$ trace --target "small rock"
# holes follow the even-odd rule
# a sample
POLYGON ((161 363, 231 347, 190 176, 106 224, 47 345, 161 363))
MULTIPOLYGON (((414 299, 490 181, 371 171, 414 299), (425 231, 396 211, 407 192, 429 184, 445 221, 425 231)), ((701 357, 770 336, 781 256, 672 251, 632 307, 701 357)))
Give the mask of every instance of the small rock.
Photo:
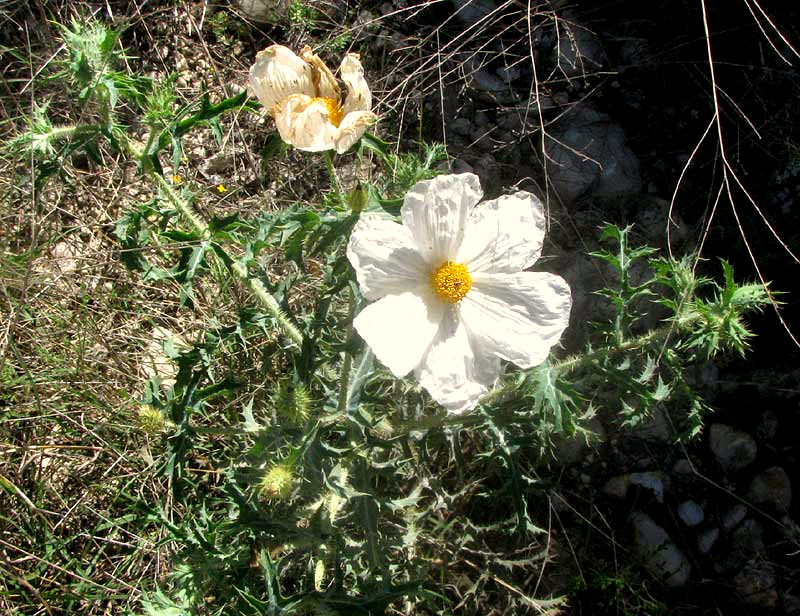
POLYGON ((634 532, 634 540, 645 567, 651 574, 670 586, 683 586, 689 579, 691 568, 686 557, 670 538, 667 532, 643 512, 637 511, 630 516, 634 532))
POLYGON ((774 439, 777 434, 779 423, 778 415, 773 410, 767 410, 761 414, 756 430, 757 437, 767 441, 774 439))
POLYGON ((685 459, 678 460, 674 465, 672 470, 673 474, 678 475, 682 475, 687 476, 693 474, 693 467, 690 461, 684 458, 685 459))
POLYGON ((482 185, 485 185, 490 182, 491 178, 497 178, 497 161, 491 154, 486 153, 474 162, 473 167, 474 171, 482 180, 482 185))
POLYGON ((741 562, 744 562, 753 556, 763 552, 765 548, 762 535, 763 533, 760 523, 751 518, 742 522, 733 534, 732 541, 735 554, 735 558, 741 562))
POLYGON ((719 558, 714 561, 713 565, 718 573, 730 572, 734 573, 741 569, 747 562, 763 553, 765 549, 762 527, 755 519, 748 518, 741 523, 729 537, 727 551, 719 558))
POLYGON ((611 478, 607 481, 602 490, 605 494, 621 499, 624 499, 626 495, 631 482, 630 481, 630 475, 622 475, 611 478))
POLYGON ((242 14, 249 19, 260 22, 269 23, 276 23, 286 12, 288 4, 285 0, 239 0, 239 8, 242 14))
POLYGON ((656 247, 665 245, 667 233, 673 246, 680 245, 688 239, 691 233, 690 226, 685 223, 678 213, 673 210, 669 201, 653 196, 643 196, 638 201, 638 207, 635 221, 636 229, 646 240, 649 245, 656 247))
POLYGON ((747 513, 747 506, 741 503, 738 503, 726 511, 721 518, 721 522, 723 529, 727 532, 729 532, 735 528, 745 517, 747 513))
POLYGON ((781 525, 780 531, 786 540, 795 543, 800 543, 800 526, 788 515, 783 515, 779 521, 781 525))
POLYGON ((661 407, 656 407, 648 419, 636 429, 635 434, 647 441, 666 443, 670 441, 672 436, 672 430, 664 409, 661 407))
POLYGON ((691 500, 689 500, 682 503, 678 506, 678 514, 682 521, 688 526, 695 526, 701 523, 704 519, 704 513, 702 508, 695 502, 691 500))
POLYGON ((471 86, 478 90, 490 92, 502 92, 508 90, 510 86, 506 83, 486 70, 480 68, 480 64, 473 60, 467 62, 465 66, 468 66, 470 70, 471 86))
POLYGON ((559 435, 555 440, 553 450, 553 455, 558 465, 563 466, 569 466, 582 460, 587 447, 585 440, 579 437, 559 435))
POLYGON ((772 608, 777 604, 778 596, 775 588, 775 575, 773 567, 770 563, 758 560, 749 562, 734 578, 734 583, 736 591, 744 603, 753 607, 772 608))
POLYGON ((710 428, 710 447, 715 458, 720 467, 727 473, 735 472, 749 465, 755 460, 757 449, 755 440, 747 434, 720 423, 715 423, 710 428))
POLYGON ((473 129, 473 125, 469 119, 463 117, 459 117, 448 123, 447 128, 454 133, 460 135, 464 136, 468 136, 473 129))
POLYGON ((697 548, 699 552, 704 554, 708 554, 718 539, 721 531, 716 527, 705 529, 698 537, 697 542, 697 548))
POLYGON ((469 163, 464 160, 460 158, 456 158, 453 162, 451 168, 453 173, 459 174, 460 173, 473 173, 473 167, 469 163))
POLYGON ((590 30, 580 26, 572 19, 568 18, 561 21, 558 43, 556 47, 558 67, 569 77, 581 76, 600 69, 607 61, 607 56, 597 36, 590 30))
POLYGON ((503 66, 495 69, 495 74, 502 80, 507 83, 511 83, 520 77, 522 73, 518 67, 514 66, 511 67, 503 66))
POLYGON ((565 513, 574 511, 574 506, 570 504, 560 492, 554 490, 549 493, 549 502, 554 511, 558 513, 565 513))
POLYGON ((763 471, 752 480, 747 493, 748 498, 757 504, 768 507, 780 513, 787 512, 792 500, 792 491, 790 478, 784 469, 778 466, 773 466, 763 471))
POLYGON ((219 153, 201 163, 201 169, 205 175, 215 175, 226 174, 234 170, 235 166, 235 158, 233 154, 219 153))
POLYGON ((611 121, 610 117, 585 103, 580 103, 573 106, 562 114, 545 143, 546 165, 554 190, 565 204, 572 204, 580 197, 590 192, 595 197, 602 200, 619 200, 625 196, 638 193, 641 188, 640 162, 626 143, 625 132, 621 126, 611 121))
POLYGON ((785 594, 783 597, 783 605, 785 612, 787 616, 800 616, 800 599, 796 596, 789 594, 785 594))
POLYGON ((653 491, 655 498, 659 503, 663 503, 665 485, 667 478, 662 472, 649 472, 639 472, 630 474, 630 482, 635 485, 646 488, 653 491))
POLYGON ((455 17, 467 26, 473 27, 497 10, 497 6, 493 0, 452 0, 456 10, 455 17))
POLYGON ((574 436, 558 435, 554 440, 553 455, 559 465, 566 466, 581 462, 585 464, 590 464, 595 460, 591 449, 606 440, 606 430, 598 417, 592 417, 584 424, 585 431, 574 436))

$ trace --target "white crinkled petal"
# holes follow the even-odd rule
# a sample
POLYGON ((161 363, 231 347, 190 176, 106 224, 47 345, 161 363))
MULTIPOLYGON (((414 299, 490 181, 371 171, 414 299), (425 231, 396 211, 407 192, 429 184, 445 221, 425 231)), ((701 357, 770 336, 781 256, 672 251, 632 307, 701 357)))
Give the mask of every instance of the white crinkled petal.
POLYGON ((335 147, 338 153, 344 153, 362 137, 367 127, 377 121, 377 116, 373 113, 369 111, 354 111, 347 114, 343 119, 338 128, 335 138, 335 147))
POLYGON ((293 94, 303 94, 314 97, 314 88, 312 82, 312 67, 286 47, 279 45, 273 45, 258 53, 255 62, 249 72, 248 88, 250 93, 259 100, 270 115, 274 115, 274 107, 289 96, 293 94))
POLYGON ((484 202, 475 207, 467 222, 464 238, 459 250, 456 261, 467 265, 471 272, 515 273, 533 265, 540 256, 545 232, 545 220, 542 202, 534 195, 523 190, 512 195, 508 195, 484 202))
POLYGON ((282 139, 287 143, 301 150, 314 152, 333 149, 337 129, 329 120, 329 113, 325 104, 320 101, 316 101, 305 95, 291 95, 279 105, 275 117, 276 125, 282 139))
POLYGON ((357 223, 351 235, 347 249, 347 256, 355 271, 361 291, 367 299, 373 300, 391 294, 399 294, 417 289, 422 285, 427 285, 429 276, 428 267, 418 252, 412 235, 406 227, 378 216, 364 216, 357 223))
POLYGON ((439 302, 426 302, 421 295, 411 292, 407 292, 397 295, 389 295, 367 306, 354 319, 353 324, 357 332, 365 341, 379 360, 397 377, 402 377, 418 366, 435 336, 442 318, 444 310, 439 302))
POLYGON ((434 400, 447 409, 449 414, 458 414, 466 412, 474 408, 480 399, 494 384, 500 373, 500 362, 497 358, 489 356, 473 344, 467 330, 458 318, 456 309, 451 306, 442 322, 431 347, 416 372, 420 385, 428 391, 434 400))
POLYGON ((312 78, 315 88, 314 96, 319 97, 330 98, 338 103, 341 98, 340 88, 333 74, 324 62, 318 55, 314 53, 310 46, 306 45, 301 51, 301 58, 307 62, 312 68, 313 75, 312 78))
POLYGON ((470 212, 482 195, 479 179, 476 175, 469 173, 438 176, 432 179, 419 182, 412 187, 406 196, 401 211, 402 221, 411 231, 423 256, 427 262, 436 267, 445 261, 454 259, 459 249, 470 212))
POLYGON ((372 107, 372 96, 368 85, 364 77, 364 71, 358 54, 349 53, 345 55, 340 67, 340 72, 342 79, 346 85, 348 90, 343 107, 344 113, 347 114, 356 111, 370 111, 372 107))
POLYGON ((462 320, 476 344, 484 352, 511 362, 524 369, 541 364, 547 357, 551 347, 557 343, 568 324, 571 307, 571 295, 569 286, 563 278, 546 272, 521 272, 514 274, 473 274, 471 290, 460 304, 462 320))

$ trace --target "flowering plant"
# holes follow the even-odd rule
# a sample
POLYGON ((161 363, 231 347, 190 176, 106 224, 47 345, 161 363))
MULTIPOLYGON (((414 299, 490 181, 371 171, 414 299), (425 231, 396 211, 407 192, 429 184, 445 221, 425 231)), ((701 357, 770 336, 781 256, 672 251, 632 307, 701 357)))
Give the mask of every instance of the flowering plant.
MULTIPOLYGON (((523 191, 482 202, 478 178, 471 174, 434 176, 445 149, 422 144, 418 153, 395 151, 375 136, 368 141, 374 164, 369 180, 345 194, 330 162, 331 192, 312 202, 281 198, 273 209, 241 198, 232 216, 218 216, 217 204, 237 200, 235 178, 218 178, 201 192, 191 166, 181 167, 184 136, 232 111, 255 109, 244 92, 214 103, 204 95, 195 106, 178 106, 170 81, 160 84, 111 70, 123 59, 115 36, 100 25, 65 36, 77 102, 67 109, 97 109, 97 120, 56 127, 45 106, 34 111, 28 128, 10 142, 5 153, 35 170, 36 186, 59 179, 74 152, 140 169, 153 199, 132 201, 114 225, 118 259, 138 275, 135 284, 119 269, 106 299, 132 316, 122 336, 96 348, 123 348, 140 322, 140 307, 154 306, 147 318, 190 325, 191 338, 158 336, 162 370, 150 371, 133 410, 144 441, 132 440, 157 490, 135 502, 143 521, 140 554, 152 552, 151 525, 161 519, 163 541, 180 561, 168 585, 142 596, 147 613, 372 614, 395 610, 403 599, 414 613, 449 613, 456 595, 498 597, 490 585, 514 587, 486 571, 515 570, 523 585, 532 579, 530 567, 548 553, 530 498, 546 503, 550 487, 539 472, 555 438, 586 434, 588 420, 600 409, 603 419, 635 426, 656 409, 667 410, 679 436, 698 435, 707 408, 695 387, 697 368, 726 349, 744 354, 752 335, 744 317, 774 302, 763 283, 736 283, 731 266, 723 261, 721 283, 703 275, 697 256, 659 258, 652 247, 631 245, 629 228, 605 226, 591 256, 604 267, 605 322, 588 329, 585 349, 569 357, 545 360, 569 322, 573 293, 559 275, 528 271, 540 256, 545 230, 544 207, 534 195, 523 191), (130 110, 139 113, 150 132, 143 147, 125 132, 130 110), (375 368, 375 356, 397 377, 412 372, 447 414, 411 383, 375 368), (490 391, 505 360, 522 368, 490 391), (429 587, 437 570, 450 574, 438 594, 429 587), (386 217, 404 196, 399 223, 386 217), (524 546, 508 558, 509 539, 524 546), (657 301, 663 321, 648 315, 657 301), (171 146, 173 168, 162 167, 171 146)), ((334 76, 307 47, 300 56, 277 45, 259 54, 250 84, 286 140, 305 150, 346 150, 375 118, 358 56, 346 55, 340 73, 349 91, 343 102, 334 76)), ((537 602, 517 590, 499 610, 526 613, 537 602)), ((35 293, 48 318, 21 319, 34 324, 52 321, 51 293, 35 293)), ((129 524, 128 506, 119 522, 107 519, 87 533, 129 524)), ((132 498, 127 474, 119 487, 122 503, 132 498)), ((70 324, 90 313, 83 301, 68 301, 79 307, 70 324)), ((73 361, 70 344, 56 343, 66 362, 73 361)), ((104 403, 100 435, 111 430, 104 403)), ((62 540, 41 514, 46 536, 62 540)), ((60 395, 52 395, 59 417, 66 417, 60 395)), ((6 370, 16 384, 27 369, 6 370)), ((56 596, 48 572, 44 596, 56 596)), ((71 590, 69 607, 86 602, 71 590)), ((595 316, 583 306, 580 317, 591 324, 595 316)), ((117 422, 128 445, 128 421, 117 422)), ((276 196, 290 188, 276 179, 276 196)), ((25 491, 7 482, 27 505, 25 491)), ((95 366, 106 380, 108 363, 95 366)), ((90 287, 102 297, 106 283, 90 287)), ((122 399, 115 381, 113 404, 122 399)), ((557 609, 558 598, 540 604, 557 609)), ((22 253, 8 263, 26 263, 22 253)))
POLYGON ((301 150, 315 152, 335 149, 339 154, 347 151, 378 118, 371 110, 372 98, 358 54, 346 53, 340 67, 340 74, 349 91, 343 100, 341 90, 330 69, 308 46, 304 47, 299 57, 285 46, 273 45, 259 53, 249 73, 249 91, 262 103, 268 114, 275 119, 277 128, 283 140, 301 150))
POLYGON ((541 201, 531 193, 522 191, 478 204, 482 194, 478 176, 469 173, 443 176, 417 183, 406 195, 401 211, 402 226, 380 217, 363 217, 355 227, 346 251, 365 297, 374 301, 355 318, 354 327, 378 357, 398 378, 413 370, 421 385, 452 414, 471 410, 499 377, 502 359, 527 369, 542 363, 568 324, 571 305, 570 288, 561 277, 545 272, 526 272, 540 257, 546 224, 541 201))

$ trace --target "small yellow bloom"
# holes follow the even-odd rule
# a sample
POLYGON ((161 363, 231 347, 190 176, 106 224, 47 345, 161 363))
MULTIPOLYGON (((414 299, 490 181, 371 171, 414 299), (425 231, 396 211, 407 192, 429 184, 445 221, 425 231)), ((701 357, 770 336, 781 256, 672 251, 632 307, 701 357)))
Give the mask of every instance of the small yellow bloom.
POLYGON ((216 186, 216 190, 220 193, 224 193, 228 191, 228 188, 223 184, 219 184, 216 186))
POLYGON ((181 176, 176 174, 175 174, 173 175, 172 176, 172 180, 173 184, 178 184, 182 183, 183 180, 181 176))
POLYGON ((346 53, 340 67, 340 73, 348 91, 343 100, 340 88, 333 74, 319 57, 308 46, 304 47, 299 57, 289 49, 280 45, 273 45, 258 53, 249 75, 249 92, 258 98, 270 116, 274 118, 282 139, 300 150, 309 151, 321 151, 334 149, 339 153, 343 153, 359 140, 369 125, 377 121, 377 117, 371 110, 372 98, 358 54, 346 53))

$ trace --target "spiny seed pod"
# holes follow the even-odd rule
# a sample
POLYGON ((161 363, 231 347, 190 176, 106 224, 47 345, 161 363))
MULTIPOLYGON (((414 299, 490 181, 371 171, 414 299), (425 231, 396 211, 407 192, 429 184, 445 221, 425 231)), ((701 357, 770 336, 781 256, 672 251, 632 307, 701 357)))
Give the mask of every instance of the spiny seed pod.
POLYGON ((292 467, 287 464, 275 464, 268 469, 263 476, 259 484, 259 495, 266 500, 271 500, 278 501, 287 499, 290 495, 294 484, 294 473, 292 467))
POLYGON ((165 430, 168 423, 162 412, 153 406, 148 404, 140 405, 137 415, 137 421, 140 429, 149 436, 153 436, 165 430))
POLYGON ((314 573, 314 587, 316 591, 321 592, 325 583, 326 577, 326 564, 324 559, 321 558, 316 561, 314 573))
POLYGON ((305 385, 288 382, 282 382, 274 396, 273 400, 277 416, 281 419, 293 425, 303 425, 308 419, 310 414, 311 404, 311 397, 305 385))
POLYGON ((395 431, 394 427, 388 419, 384 417, 372 427, 373 430, 378 437, 382 439, 388 439, 392 437, 395 431))

